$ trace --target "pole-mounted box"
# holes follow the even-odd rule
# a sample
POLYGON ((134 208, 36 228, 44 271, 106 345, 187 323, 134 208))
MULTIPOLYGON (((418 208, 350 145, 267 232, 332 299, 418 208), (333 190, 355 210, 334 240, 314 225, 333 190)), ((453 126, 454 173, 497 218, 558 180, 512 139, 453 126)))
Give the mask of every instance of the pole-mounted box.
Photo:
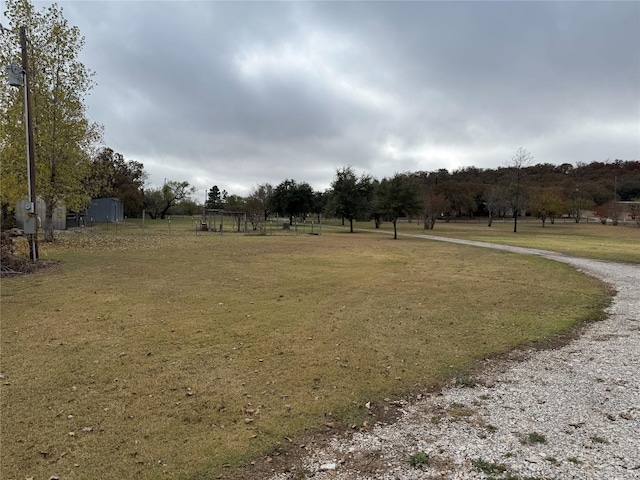
POLYGON ((16 64, 11 64, 5 67, 5 71, 7 76, 7 80, 10 86, 19 87, 23 85, 23 76, 24 72, 21 66, 16 64))

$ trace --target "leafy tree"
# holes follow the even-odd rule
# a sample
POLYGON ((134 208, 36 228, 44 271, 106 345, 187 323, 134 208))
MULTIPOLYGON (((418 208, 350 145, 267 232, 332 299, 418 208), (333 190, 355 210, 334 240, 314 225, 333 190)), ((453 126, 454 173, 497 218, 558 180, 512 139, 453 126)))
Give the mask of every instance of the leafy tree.
POLYGON ((419 187, 417 181, 407 174, 397 174, 391 178, 385 178, 380 182, 376 192, 376 197, 377 209, 394 224, 394 239, 397 239, 397 221, 399 217, 406 216, 414 216, 419 214, 423 207, 420 198, 419 187))
MULTIPOLYGON (((9 23, 8 34, 0 35, 0 64, 20 63, 21 53, 16 34, 20 27, 25 27, 28 38, 28 74, 31 94, 37 193, 45 202, 44 223, 45 241, 53 241, 53 210, 61 202, 71 209, 82 209, 91 198, 84 181, 89 174, 91 164, 90 149, 101 137, 101 128, 86 117, 84 100, 94 86, 93 75, 79 60, 79 55, 85 43, 78 28, 69 25, 60 7, 55 4, 41 11, 36 11, 29 0, 7 0, 5 15, 9 23)), ((24 153, 25 136, 23 120, 24 107, 22 89, 13 88, 0 81, 0 148, 2 195, 2 202, 13 203, 26 192, 24 153)))
POLYGON ((477 209, 477 203, 475 198, 477 189, 475 184, 456 182, 450 182, 443 185, 441 189, 449 202, 456 216, 469 215, 471 218, 477 209))
POLYGON ((542 221, 542 226, 545 227, 546 221, 549 217, 552 221, 556 217, 562 215, 565 209, 565 203, 562 197, 556 192, 550 189, 543 189, 532 197, 530 203, 530 207, 531 214, 542 221))
POLYGON ((205 207, 209 209, 222 209, 227 201, 228 193, 224 190, 220 191, 217 185, 214 185, 209 191, 205 207))
POLYGON ((313 207, 313 190, 309 184, 303 182, 299 184, 294 180, 287 179, 278 185, 275 189, 271 198, 271 207, 270 209, 279 213, 288 215, 292 224, 294 216, 300 216, 304 219, 308 213, 312 211, 313 207))
POLYGON ((231 195, 226 198, 225 209, 235 212, 242 212, 244 213, 247 209, 247 204, 246 200, 242 197, 234 194, 231 195))
POLYGON ((109 148, 104 148, 92 159, 91 172, 86 181, 87 189, 93 197, 116 197, 122 201, 125 215, 132 216, 139 214, 143 206, 143 187, 147 176, 142 163, 134 161, 126 161, 123 156, 109 148))
POLYGON ((317 218, 318 224, 321 220, 320 216, 327 210, 328 202, 329 204, 330 195, 328 191, 323 192, 314 192, 313 199, 313 206, 311 212, 315 214, 317 218))
POLYGON ((151 188, 143 191, 143 199, 145 212, 153 219, 158 217, 163 207, 163 193, 161 188, 151 188))
POLYGON ((245 199, 245 208, 248 214, 254 231, 260 227, 262 222, 266 222, 268 218, 270 200, 273 193, 273 188, 270 184, 266 183, 257 186, 245 199))
POLYGON ((332 208, 337 216, 347 219, 350 225, 350 232, 353 233, 353 220, 360 218, 366 218, 370 211, 373 194, 373 179, 368 175, 362 175, 359 179, 351 167, 344 167, 336 171, 336 177, 332 184, 333 195, 332 196, 332 208))
POLYGON ((269 207, 273 193, 273 188, 268 182, 257 186, 249 195, 247 198, 247 208, 252 215, 263 214, 265 222, 268 219, 269 207))
POLYGON ((373 185, 373 193, 374 191, 373 200, 371 206, 371 217, 374 221, 375 228, 379 230, 383 218, 383 214, 381 202, 381 198, 380 181, 374 178, 373 185))
POLYGON ((150 216, 154 219, 158 217, 164 219, 169 209, 184 199, 186 199, 190 194, 195 192, 195 187, 190 187, 189 182, 168 181, 162 188, 152 189, 145 192, 144 196, 145 206, 150 216))
POLYGON ((173 206, 170 211, 173 214, 177 215, 181 215, 194 216, 202 213, 202 205, 197 202, 191 198, 184 198, 173 206))

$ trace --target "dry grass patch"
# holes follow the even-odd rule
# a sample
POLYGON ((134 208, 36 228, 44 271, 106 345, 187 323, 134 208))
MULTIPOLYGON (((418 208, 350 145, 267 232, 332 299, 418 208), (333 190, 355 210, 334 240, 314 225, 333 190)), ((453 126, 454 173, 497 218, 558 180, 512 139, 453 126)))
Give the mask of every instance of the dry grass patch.
MULTIPOLYGON (((398 233, 422 234, 496 243, 524 247, 544 249, 581 257, 632 263, 640 263, 640 228, 633 224, 613 226, 582 222, 578 224, 572 221, 559 220, 543 228, 540 221, 528 218, 518 222, 518 232, 513 233, 513 219, 494 221, 493 226, 488 228, 485 219, 444 223, 437 222, 434 230, 424 230, 420 222, 398 222, 398 233)), ((373 223, 364 222, 357 224, 358 228, 373 228, 373 223)), ((381 227, 383 231, 392 231, 392 224, 383 223, 381 227)))
POLYGON ((2 470, 4 478, 163 478, 217 478, 228 464, 232 467, 287 443, 284 439, 323 426, 328 418, 346 425, 367 419, 366 401, 374 406, 386 396, 429 387, 471 366, 476 359, 503 351, 521 343, 554 335, 581 321, 598 318, 608 296, 600 283, 553 262, 485 250, 413 240, 393 241, 382 235, 341 235, 270 237, 112 234, 67 234, 53 246, 42 246, 42 256, 62 263, 33 277, 5 279, 2 285, 2 470))

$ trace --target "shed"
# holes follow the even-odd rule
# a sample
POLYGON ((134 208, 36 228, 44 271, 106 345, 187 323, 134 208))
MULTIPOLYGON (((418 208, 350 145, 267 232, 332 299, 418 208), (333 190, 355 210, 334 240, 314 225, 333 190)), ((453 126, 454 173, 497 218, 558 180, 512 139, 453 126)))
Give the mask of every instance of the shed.
POLYGON ((87 210, 87 216, 89 221, 93 223, 116 222, 120 222, 124 220, 123 209, 123 205, 121 200, 113 197, 101 198, 92 199, 87 210))
MULTIPOLYGON (((52 219, 54 230, 66 230, 66 207, 63 205, 54 208, 52 219)), ((24 229, 24 218, 25 206, 29 203, 25 200, 23 201, 19 201, 16 206, 16 223, 19 228, 24 229)), ((38 197, 36 203, 36 212, 38 219, 38 224, 40 228, 44 225, 46 206, 44 200, 40 197, 38 197)))

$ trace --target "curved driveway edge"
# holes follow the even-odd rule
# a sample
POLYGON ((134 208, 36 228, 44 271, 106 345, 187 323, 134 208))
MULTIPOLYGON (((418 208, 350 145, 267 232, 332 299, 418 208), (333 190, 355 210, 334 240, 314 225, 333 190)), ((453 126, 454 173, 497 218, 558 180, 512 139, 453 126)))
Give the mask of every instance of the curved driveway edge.
POLYGON ((522 352, 514 352, 512 360, 488 360, 475 388, 456 388, 452 385, 435 394, 430 394, 401 406, 402 416, 392 424, 377 424, 369 432, 333 436, 327 446, 310 450, 298 465, 292 465, 291 473, 275 474, 273 480, 312 478, 316 480, 341 479, 421 480, 436 479, 494 479, 621 480, 640 479, 640 266, 572 257, 548 251, 423 235, 407 235, 415 237, 536 255, 569 264, 614 286, 617 293, 607 311, 608 319, 587 326, 580 338, 557 350, 529 351, 521 361, 522 352))

